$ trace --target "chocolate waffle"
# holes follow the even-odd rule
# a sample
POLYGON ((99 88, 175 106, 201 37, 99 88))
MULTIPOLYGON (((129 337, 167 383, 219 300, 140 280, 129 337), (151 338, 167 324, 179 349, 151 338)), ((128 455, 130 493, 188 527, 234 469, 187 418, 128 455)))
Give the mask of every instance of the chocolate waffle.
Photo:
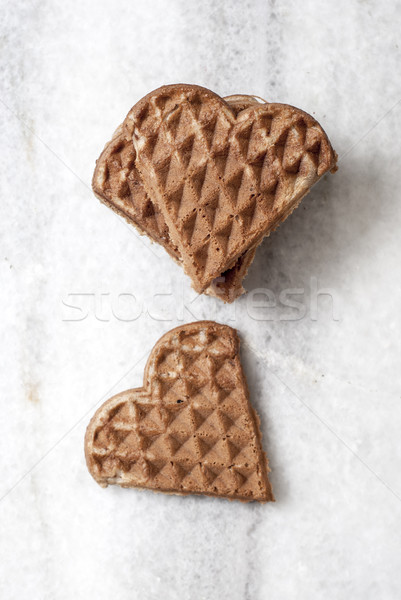
POLYGON ((88 468, 95 480, 102 486, 113 484, 181 495, 202 494, 246 501, 256 500, 262 502, 274 500, 269 480, 267 459, 262 449, 258 418, 249 401, 247 388, 239 357, 239 340, 235 329, 209 321, 201 321, 176 328, 164 335, 153 348, 145 369, 143 387, 121 393, 107 401, 96 412, 87 429, 85 440, 85 451, 88 468))
MULTIPOLYGON (((137 228, 140 234, 146 234, 152 241, 161 244, 174 260, 181 264, 182 260, 178 248, 170 240, 168 228, 163 216, 147 194, 143 186, 140 175, 135 166, 135 151, 131 139, 125 135, 123 127, 121 125, 113 135, 112 140, 108 143, 97 161, 92 183, 93 190, 96 196, 105 204, 137 228)), ((234 266, 223 273, 211 284, 205 293, 209 295, 216 296, 226 302, 231 302, 245 291, 242 286, 242 282, 253 259, 256 251, 256 246, 239 257, 234 266)), ((237 95, 224 98, 236 113, 250 106, 264 101, 251 96, 237 95)))

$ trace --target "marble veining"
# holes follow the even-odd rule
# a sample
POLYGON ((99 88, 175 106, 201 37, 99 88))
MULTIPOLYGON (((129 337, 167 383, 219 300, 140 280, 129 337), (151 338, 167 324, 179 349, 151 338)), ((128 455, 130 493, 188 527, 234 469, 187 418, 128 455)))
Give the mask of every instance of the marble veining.
POLYGON ((400 163, 401 83, 399 74, 401 9, 399 3, 369 0, 317 3, 313 1, 141 1, 26 2, 5 3, 0 29, 1 59, 0 121, 2 154, 1 201, 1 361, 0 392, 4 409, 0 427, 0 597, 10 599, 120 599, 344 600, 395 600, 400 597, 401 456, 400 359, 400 163), (194 294, 180 268, 95 199, 89 186, 96 156, 135 101, 153 88, 172 82, 199 83, 222 94, 247 93, 298 106, 313 114, 323 125, 340 157, 338 174, 325 176, 299 208, 260 248, 245 283, 250 293, 230 306, 194 294), (242 358, 253 402, 260 415, 265 448, 270 459, 276 503, 260 507, 206 498, 184 498, 96 486, 86 470, 83 451, 84 430, 96 407, 112 394, 141 384, 144 365, 152 345, 168 328, 203 317, 236 326, 242 338, 242 358))

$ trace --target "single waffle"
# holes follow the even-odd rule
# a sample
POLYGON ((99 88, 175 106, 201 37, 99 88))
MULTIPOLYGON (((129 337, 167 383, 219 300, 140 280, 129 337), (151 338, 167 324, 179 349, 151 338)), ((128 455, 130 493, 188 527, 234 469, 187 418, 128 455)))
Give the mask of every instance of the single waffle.
POLYGON ((173 329, 162 337, 153 348, 145 369, 143 388, 128 390, 106 401, 97 411, 88 426, 85 439, 85 454, 89 471, 100 485, 116 484, 126 487, 146 488, 156 491, 182 495, 203 494, 247 501, 256 500, 262 502, 274 500, 268 476, 268 463, 262 448, 259 420, 248 399, 248 392, 239 357, 239 340, 235 329, 209 321, 201 321, 173 329))
POLYGON ((254 248, 292 212, 317 180, 328 171, 336 169, 336 155, 324 131, 314 118, 299 109, 283 104, 255 104, 237 112, 222 98, 207 89, 192 85, 177 84, 163 87, 147 95, 130 110, 123 124, 124 135, 133 142, 136 151, 134 161, 145 190, 164 218, 172 245, 178 249, 185 270, 192 280, 194 288, 200 293, 205 291, 215 279, 235 265, 248 249, 254 248))
MULTIPOLYGON (((182 261, 178 248, 171 242, 167 225, 162 214, 147 194, 143 186, 140 175, 135 166, 135 151, 131 138, 126 136, 121 125, 104 149, 97 162, 92 182, 92 187, 95 194, 101 201, 137 228, 140 234, 146 234, 153 241, 162 245, 174 260, 181 265, 182 261)), ((219 298, 226 302, 231 302, 245 291, 242 286, 242 282, 253 259, 256 251, 256 246, 239 257, 234 266, 223 273, 209 286, 205 293, 219 298)), ((236 114, 250 106, 261 102, 253 96, 237 95, 225 98, 236 114)))

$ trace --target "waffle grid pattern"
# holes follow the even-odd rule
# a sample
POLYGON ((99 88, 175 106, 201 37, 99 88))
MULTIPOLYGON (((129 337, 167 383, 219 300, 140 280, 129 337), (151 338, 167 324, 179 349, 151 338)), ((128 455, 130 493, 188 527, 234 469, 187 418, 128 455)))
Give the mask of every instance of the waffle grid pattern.
POLYGON ((140 486, 166 491, 177 491, 181 493, 203 493, 250 499, 266 499, 266 485, 262 475, 262 452, 257 437, 255 420, 248 403, 242 382, 240 365, 232 334, 226 337, 204 328, 194 333, 178 333, 156 348, 149 371, 150 396, 143 390, 132 390, 110 410, 106 421, 95 430, 91 452, 96 466, 95 478, 106 482, 140 486))
POLYGON ((200 91, 172 91, 170 95, 152 96, 140 110, 131 115, 133 139, 137 152, 136 162, 146 186, 153 191, 170 229, 170 236, 178 244, 182 244, 192 263, 192 275, 203 288, 243 251, 276 226, 288 212, 288 203, 300 199, 321 174, 333 166, 334 155, 323 131, 309 115, 291 107, 269 104, 253 107, 241 112, 237 118, 218 98, 205 97, 200 91))
MULTIPOLYGON (((93 183, 94 190, 98 197, 139 229, 140 233, 146 233, 155 243, 160 243, 177 262, 181 262, 181 256, 177 246, 172 243, 167 225, 162 214, 146 193, 141 180, 141 176, 135 166, 135 152, 131 138, 123 134, 123 128, 119 127, 112 139, 106 147, 99 160, 95 171, 93 183)), ((219 297, 225 301, 231 302, 243 292, 242 281, 254 257, 256 247, 245 252, 238 260, 234 266, 223 273, 212 283, 210 289, 206 293, 219 297)), ((257 102, 249 96, 234 96, 226 99, 231 108, 236 114, 257 102)))
MULTIPOLYGON (((145 233, 153 241, 162 245, 174 260, 181 263, 181 256, 179 250, 171 241, 168 228, 163 216, 146 193, 141 182, 139 173, 133 164, 135 153, 132 142, 120 135, 111 141, 101 157, 94 188, 97 195, 105 202, 130 222, 136 226, 141 234, 145 233)), ((226 271, 213 281, 206 293, 219 297, 225 301, 231 302, 243 292, 242 281, 254 257, 256 248, 251 248, 240 257, 232 268, 226 271)))
POLYGON ((162 244, 166 249, 176 260, 180 260, 178 249, 171 242, 167 226, 162 215, 155 206, 144 190, 139 174, 135 166, 135 152, 132 142, 119 133, 111 142, 103 153, 95 181, 95 191, 100 196, 135 224, 140 230, 148 235, 152 240, 162 244))

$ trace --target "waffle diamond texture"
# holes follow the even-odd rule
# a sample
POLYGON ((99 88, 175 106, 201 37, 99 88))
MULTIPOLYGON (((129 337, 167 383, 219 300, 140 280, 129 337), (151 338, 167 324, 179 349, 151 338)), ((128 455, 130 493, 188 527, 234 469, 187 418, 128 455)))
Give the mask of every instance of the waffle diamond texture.
POLYGON ((182 494, 195 493, 222 496, 247 500, 263 500, 273 499, 267 477, 266 460, 261 447, 257 418, 247 398, 246 386, 238 356, 238 339, 233 329, 210 322, 200 322, 174 330, 159 341, 151 355, 145 373, 144 388, 128 391, 113 398, 100 409, 88 429, 87 457, 93 477, 101 484, 117 483, 123 486, 145 487, 155 490, 182 494))
MULTIPOLYGON (((131 138, 125 135, 121 125, 100 156, 95 171, 92 184, 95 194, 107 205, 136 227, 140 233, 148 235, 151 240, 161 244, 176 262, 181 262, 181 257, 177 246, 173 244, 170 238, 168 227, 161 212, 151 199, 144 189, 140 174, 135 165, 135 151, 131 138)), ((253 259, 256 247, 243 253, 234 266, 218 276, 218 281, 214 282, 207 294, 215 295, 227 302, 231 302, 243 292, 242 281, 253 259)), ((227 102, 236 114, 255 103, 255 100, 248 96, 227 97, 227 102)))
POLYGON ((146 97, 135 106, 126 118, 125 127, 133 139, 137 154, 136 162, 146 189, 157 203, 167 222, 171 237, 185 256, 187 271, 196 283, 197 291, 202 291, 246 250, 277 226, 296 206, 315 181, 335 164, 335 155, 322 128, 310 115, 287 105, 267 104, 252 106, 236 115, 223 100, 211 92, 195 86, 167 86, 146 97))

